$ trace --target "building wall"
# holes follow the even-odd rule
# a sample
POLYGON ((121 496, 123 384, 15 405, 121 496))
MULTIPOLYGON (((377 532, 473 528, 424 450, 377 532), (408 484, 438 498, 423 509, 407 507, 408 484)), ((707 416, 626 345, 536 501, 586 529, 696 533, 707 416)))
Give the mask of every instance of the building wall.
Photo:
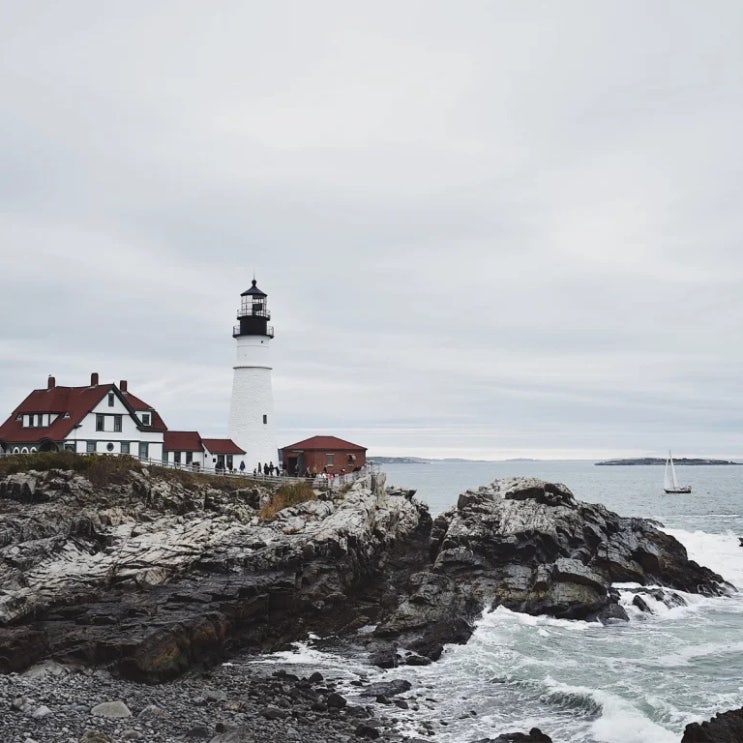
POLYGON ((292 473, 290 467, 290 459, 297 458, 304 462, 304 467, 314 474, 320 473, 327 469, 327 473, 338 474, 342 468, 347 472, 353 471, 357 467, 362 467, 367 463, 364 449, 346 450, 306 450, 301 454, 287 450, 282 451, 283 464, 291 474, 303 475, 304 471, 292 473), (349 461, 349 455, 355 456, 355 460, 349 461))
POLYGON ((237 353, 234 371, 229 423, 229 436, 245 453, 246 468, 251 471, 260 463, 272 462, 277 465, 278 460, 273 413, 273 401, 270 359, 270 339, 264 336, 243 336, 237 338, 237 353))
POLYGON ((231 469, 235 471, 240 471, 240 464, 245 461, 245 472, 252 472, 253 468, 257 466, 257 463, 248 469, 248 463, 245 459, 245 455, 238 454, 226 455, 215 454, 206 450, 204 456, 204 467, 211 469, 215 469, 218 467, 230 470, 230 461, 231 463, 231 469))
POLYGON ((95 446, 95 453, 122 454, 122 443, 129 443, 129 454, 139 457, 140 443, 147 443, 148 457, 154 460, 162 460, 163 432, 139 431, 137 424, 119 398, 114 394, 113 405, 109 406, 107 396, 88 414, 82 420, 79 427, 70 433, 65 441, 65 445, 78 453, 89 453, 89 441, 95 446), (122 416, 122 431, 114 431, 114 418, 117 414, 122 416), (97 414, 104 415, 104 431, 97 430, 97 414))
POLYGON ((167 451, 163 453, 163 463, 173 465, 179 464, 180 466, 185 467, 196 465, 202 469, 205 465, 204 461, 205 456, 203 451, 195 451, 189 452, 183 451, 179 452, 180 456, 180 462, 176 462, 176 451, 167 451), (191 456, 191 462, 187 462, 189 453, 191 456))

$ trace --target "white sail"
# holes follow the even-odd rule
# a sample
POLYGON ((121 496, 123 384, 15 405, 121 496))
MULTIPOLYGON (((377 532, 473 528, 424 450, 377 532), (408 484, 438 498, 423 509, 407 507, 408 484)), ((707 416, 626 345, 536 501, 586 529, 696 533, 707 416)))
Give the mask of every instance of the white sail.
POLYGON ((664 489, 668 490, 672 489, 676 487, 675 473, 671 456, 669 451, 669 456, 666 462, 664 477, 664 489))
POLYGON ((673 488, 675 489, 679 488, 678 483, 676 476, 675 469, 672 457, 670 451, 669 453, 670 473, 672 485, 673 488))

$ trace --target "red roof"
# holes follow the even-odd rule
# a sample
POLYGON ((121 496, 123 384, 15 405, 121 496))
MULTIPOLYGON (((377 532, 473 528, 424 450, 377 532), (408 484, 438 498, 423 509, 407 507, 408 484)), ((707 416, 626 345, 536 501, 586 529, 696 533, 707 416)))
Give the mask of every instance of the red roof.
POLYGON ((141 421, 141 412, 151 412, 151 424, 146 429, 151 431, 162 432, 167 431, 167 427, 157 411, 144 401, 127 391, 122 393, 122 397, 125 402, 134 411, 140 414, 139 417, 141 421))
POLYGON ((313 450, 334 451, 359 450, 366 451, 367 448, 341 439, 335 436, 321 435, 317 435, 291 445, 282 448, 285 450, 313 450))
MULTIPOLYGON (((144 403, 130 394, 122 395, 114 384, 101 384, 93 386, 77 387, 68 387, 56 386, 52 388, 36 389, 31 392, 0 427, 0 440, 10 443, 33 443, 46 439, 57 442, 66 439, 73 430, 102 400, 111 391, 118 393, 126 406, 134 410, 129 401, 132 397, 139 404, 144 405, 144 409, 151 409, 144 403), (48 426, 24 427, 17 417, 29 413, 56 413, 60 416, 48 426)), ((142 429, 150 431, 164 431, 168 429, 158 414, 152 410, 152 425, 142 429)))
POLYGON ((203 451, 201 436, 195 431, 164 431, 164 445, 163 447, 165 451, 203 451))
POLYGON ((212 454, 223 454, 227 455, 232 454, 241 455, 247 453, 239 447, 230 439, 203 438, 202 441, 205 448, 212 454))

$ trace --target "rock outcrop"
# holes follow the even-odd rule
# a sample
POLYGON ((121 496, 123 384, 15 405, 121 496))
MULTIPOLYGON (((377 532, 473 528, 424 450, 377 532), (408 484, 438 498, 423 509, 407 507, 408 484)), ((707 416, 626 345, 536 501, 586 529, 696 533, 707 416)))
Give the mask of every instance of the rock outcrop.
POLYGON ((686 726, 681 743, 740 743, 743 739, 743 708, 717 714, 711 720, 698 723, 691 723, 686 726))
POLYGON ((472 631, 471 621, 485 609, 503 606, 516 611, 573 619, 628 619, 624 609, 617 603, 618 595, 611 588, 613 582, 636 582, 643 585, 658 585, 689 592, 720 595, 732 589, 720 576, 690 560, 683 546, 648 520, 620 517, 599 504, 579 503, 565 486, 526 478, 498 480, 491 485, 460 495, 457 507, 438 517, 432 529, 430 567, 411 576, 405 601, 375 630, 378 638, 390 638, 426 657, 437 658, 446 642, 466 642, 472 631))
POLYGON ((386 488, 383 474, 368 475, 331 493, 282 510, 270 521, 259 519, 257 508, 271 496, 258 482, 236 490, 233 480, 211 480, 136 468, 114 482, 99 487, 78 473, 56 470, 15 474, 0 480, 0 672, 19 670, 44 658, 110 667, 127 678, 155 682, 173 678, 195 665, 210 664, 240 649, 272 650, 313 633, 346 637, 365 645, 373 662, 383 666, 430 663, 448 642, 467 642, 474 620, 483 610, 500 605, 519 611, 581 619, 627 619, 610 585, 617 580, 714 595, 728 590, 719 576, 689 560, 682 545, 647 520, 622 518, 599 505, 577 502, 565 486, 525 479, 503 480, 460 496, 457 507, 434 520, 412 492, 386 488), (374 633, 355 631, 376 624, 374 633))
POLYGON ((79 474, 57 471, 23 473, 0 480, 0 671, 18 670, 47 656, 70 662, 113 665, 128 678, 157 682, 177 676, 192 665, 211 662, 238 648, 272 649, 313 631, 334 632, 374 620, 379 607, 363 600, 362 589, 375 580, 397 548, 421 551, 420 542, 431 530, 427 509, 404 492, 386 491, 383 475, 369 475, 331 495, 282 510, 273 521, 260 521, 254 508, 270 496, 255 484, 241 492, 226 480, 224 486, 181 484, 174 478, 133 470, 126 482, 98 490, 79 474))

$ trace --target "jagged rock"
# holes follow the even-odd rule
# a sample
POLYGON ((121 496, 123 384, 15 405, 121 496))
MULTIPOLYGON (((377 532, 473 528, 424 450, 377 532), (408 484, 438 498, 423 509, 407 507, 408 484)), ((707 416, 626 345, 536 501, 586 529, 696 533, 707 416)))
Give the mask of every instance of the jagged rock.
POLYGON ((409 490, 386 489, 384 475, 364 475, 343 493, 290 506, 270 522, 258 520, 253 505, 267 501, 270 491, 258 486, 237 491, 226 478, 221 489, 211 480, 169 478, 153 469, 132 472, 115 483, 95 487, 79 474, 57 470, 21 473, 0 480, 0 671, 20 670, 49 656, 64 662, 112 666, 126 678, 153 683, 175 678, 191 667, 212 664, 240 649, 271 650, 311 633, 344 635, 363 645, 374 661, 392 668, 396 663, 422 664, 439 657, 446 642, 466 642, 481 611, 500 605, 534 614, 607 621, 626 618, 610 583, 631 581, 714 595, 726 591, 720 577, 688 560, 682 545, 646 520, 621 518, 599 505, 577 502, 565 486, 532 479, 507 479, 461 494, 457 507, 433 520, 409 490), (357 632, 366 625, 377 625, 373 632, 357 632))
POLYGON ((699 723, 691 723, 686 726, 681 743, 740 743, 743 739, 743 708, 719 713, 710 720, 699 723))
POLYGON ((601 505, 577 502, 566 487, 529 478, 510 478, 460 495, 457 507, 436 519, 431 534, 431 566, 411 578, 410 591, 396 609, 379 624, 375 632, 379 638, 395 638, 404 646, 434 659, 439 657, 443 643, 467 641, 472 631, 472 621, 483 610, 501 605, 517 611, 565 618, 610 620, 627 618, 610 586, 614 581, 667 586, 691 592, 720 596, 732 589, 720 576, 688 559, 684 547, 647 520, 620 517, 601 505))
POLYGON ((535 727, 530 730, 528 734, 519 732, 508 733, 502 734, 495 738, 487 738, 472 742, 475 743, 552 743, 552 739, 538 728, 535 727))
POLYGON ((376 697, 382 695, 387 697, 391 697, 408 691, 411 687, 411 683, 404 679, 395 679, 388 682, 382 682, 371 684, 361 692, 361 696, 368 697, 376 697))

